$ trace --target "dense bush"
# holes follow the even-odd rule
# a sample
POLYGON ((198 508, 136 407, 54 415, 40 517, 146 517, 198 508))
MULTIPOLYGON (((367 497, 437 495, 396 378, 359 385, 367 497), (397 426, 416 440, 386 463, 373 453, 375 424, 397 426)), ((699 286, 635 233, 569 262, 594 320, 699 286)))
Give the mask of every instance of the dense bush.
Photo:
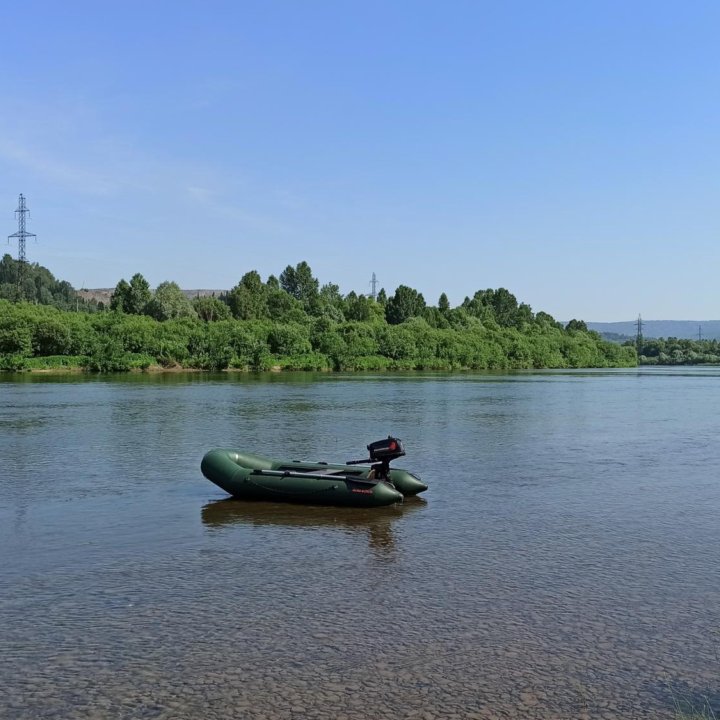
MULTIPOLYGON (((444 293, 436 306, 428 306, 421 294, 402 284, 389 298, 383 289, 375 300, 353 292, 343 297, 335 284, 320 286, 305 262, 263 282, 256 271, 247 272, 232 290, 219 298, 195 298, 191 303, 175 283, 163 282, 154 292, 140 273, 118 283, 107 311, 93 313, 64 310, 48 305, 0 299, 0 370, 21 370, 30 367, 64 367, 57 358, 73 358, 72 364, 97 372, 124 371, 153 365, 214 370, 232 369, 251 370, 423 370, 553 368, 631 366, 638 362, 634 347, 604 342, 597 333, 589 332, 582 321, 572 320, 565 329, 545 312, 535 314, 505 289, 479 291, 453 309, 444 293)), ((658 347, 657 361, 708 357, 683 346, 658 347)))
POLYGON ((416 317, 394 325, 376 319, 371 322, 350 321, 336 322, 325 317, 307 318, 305 323, 226 319, 212 322, 189 316, 160 322, 148 316, 111 311, 91 314, 61 311, 53 307, 0 301, 0 353, 2 370, 20 370, 28 367, 30 358, 55 358, 54 364, 31 363, 33 367, 61 367, 72 363, 60 362, 56 358, 74 358, 74 364, 99 372, 121 371, 155 365, 219 370, 230 368, 249 370, 284 369, 311 370, 355 370, 422 369, 426 370, 539 368, 628 366, 636 364, 635 348, 604 342, 597 334, 576 329, 567 331, 554 324, 528 324, 523 330, 478 321, 447 328, 432 327, 424 318, 416 317))

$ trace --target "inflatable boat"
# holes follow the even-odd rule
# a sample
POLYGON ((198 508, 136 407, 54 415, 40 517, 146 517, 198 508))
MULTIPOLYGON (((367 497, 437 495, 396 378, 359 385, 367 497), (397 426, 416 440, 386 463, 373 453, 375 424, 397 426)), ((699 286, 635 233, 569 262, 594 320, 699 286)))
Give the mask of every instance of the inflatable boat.
POLYGON ((390 436, 368 445, 369 458, 362 460, 352 460, 345 464, 276 460, 251 453, 225 449, 215 449, 208 452, 202 460, 201 471, 205 477, 236 498, 313 504, 370 507, 390 505, 426 490, 428 486, 415 475, 405 470, 388 467, 391 461, 406 454, 400 439, 390 436))

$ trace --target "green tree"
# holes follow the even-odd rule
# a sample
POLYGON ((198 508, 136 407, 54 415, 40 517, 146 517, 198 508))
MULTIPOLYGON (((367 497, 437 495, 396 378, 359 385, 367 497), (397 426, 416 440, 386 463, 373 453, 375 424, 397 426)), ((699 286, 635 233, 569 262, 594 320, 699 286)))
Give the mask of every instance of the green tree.
POLYGON ((142 274, 136 272, 131 279, 129 285, 129 292, 127 312, 131 314, 143 314, 152 297, 152 295, 149 284, 142 274))
POLYGON ((343 299, 338 285, 333 283, 325 283, 320 289, 319 294, 322 301, 327 304, 342 307, 343 299))
POLYGON ((385 309, 385 316, 389 324, 398 324, 402 323, 411 317, 420 316, 425 308, 426 304, 422 295, 415 290, 405 285, 400 285, 396 290, 393 296, 388 299, 385 309))
POLYGON ((511 327, 517 324, 518 303, 516 297, 505 288, 499 288, 494 291, 489 291, 489 295, 490 304, 493 310, 496 321, 501 327, 511 327))
POLYGON ((17 282, 17 264, 10 254, 5 253, 0 261, 0 285, 4 285, 15 286, 17 282))
POLYGON ((423 312, 422 316, 427 323, 432 327, 437 328, 445 328, 451 326, 447 318, 447 313, 443 313, 438 307, 426 307, 423 312))
POLYGON ((317 317, 326 317, 336 322, 341 322, 345 319, 344 310, 344 300, 340 293, 338 284, 328 283, 321 287, 316 301, 311 309, 313 315, 317 317))
POLYGON ((257 271, 253 270, 244 275, 238 284, 230 292, 228 296, 228 304, 234 317, 243 320, 261 319, 268 316, 268 297, 277 291, 270 290, 263 283, 257 271))
POLYGON ((212 295, 193 298, 192 305, 199 318, 207 322, 213 322, 228 319, 231 315, 231 311, 227 304, 212 295))
POLYGON ((110 309, 115 311, 124 312, 129 312, 129 306, 130 286, 125 279, 121 279, 117 284, 110 298, 110 309))
POLYGON ((112 310, 118 310, 130 314, 144 314, 148 304, 152 298, 152 294, 148 283, 140 273, 136 273, 128 283, 123 279, 118 283, 111 297, 110 305, 112 310))
POLYGON ((289 264, 281 274, 279 280, 281 288, 291 296, 298 300, 306 307, 314 300, 318 293, 319 281, 313 277, 311 269, 306 261, 302 261, 293 268, 289 264))
POLYGON ((358 296, 353 290, 344 298, 344 307, 343 312, 346 319, 366 322, 370 320, 373 315, 373 307, 375 304, 372 300, 361 294, 358 296))
POLYGON ((150 301, 146 302, 145 311, 146 314, 160 321, 183 317, 198 317, 190 301, 183 292, 177 283, 170 281, 165 281, 157 287, 150 301))
POLYGON ((530 306, 525 303, 520 303, 515 314, 513 325, 518 328, 522 328, 523 326, 534 322, 534 315, 530 306))
POLYGON ((308 319, 306 314, 300 302, 283 290, 277 290, 273 291, 269 291, 267 301, 268 314, 271 320, 278 322, 296 322, 300 323, 308 319))
POLYGON ((588 330, 586 323, 581 320, 573 319, 568 322, 565 328, 567 332, 582 332, 586 333, 588 330))
POLYGON ((487 290, 479 290, 475 292, 472 299, 466 297, 462 304, 462 308, 470 315, 476 318, 485 324, 490 323, 495 323, 495 313, 492 304, 493 290, 489 289, 487 290))
POLYGON ((550 314, 540 311, 535 316, 535 323, 541 326, 551 327, 562 328, 562 325, 556 321, 550 314))

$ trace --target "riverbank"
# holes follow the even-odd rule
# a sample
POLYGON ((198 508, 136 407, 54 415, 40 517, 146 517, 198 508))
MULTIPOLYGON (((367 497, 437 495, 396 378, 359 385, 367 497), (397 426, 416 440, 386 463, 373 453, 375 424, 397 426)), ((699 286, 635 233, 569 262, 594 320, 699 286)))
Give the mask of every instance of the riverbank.
MULTIPOLYGON (((296 359, 280 359, 275 363, 270 362, 260 368, 248 366, 230 366, 222 368, 185 366, 178 364, 163 364, 148 362, 146 358, 139 360, 132 358, 122 365, 118 363, 105 364, 91 358, 69 358, 62 356, 22 358, 15 357, 7 358, 0 357, 0 372, 14 374, 33 374, 52 375, 75 374, 93 374, 107 372, 124 372, 138 374, 169 374, 214 372, 246 374, 258 372, 284 373, 303 372, 319 372, 331 374, 337 372, 453 372, 464 373, 478 371, 478 368, 437 364, 388 363, 382 358, 363 358, 372 361, 363 363, 361 367, 347 367, 333 368, 326 364, 311 362, 305 363, 296 359)), ((507 367, 497 366, 479 369, 496 372, 526 370, 592 369, 597 366, 581 368, 564 366, 542 367, 507 367)), ((621 367, 635 367, 632 363, 621 367)))

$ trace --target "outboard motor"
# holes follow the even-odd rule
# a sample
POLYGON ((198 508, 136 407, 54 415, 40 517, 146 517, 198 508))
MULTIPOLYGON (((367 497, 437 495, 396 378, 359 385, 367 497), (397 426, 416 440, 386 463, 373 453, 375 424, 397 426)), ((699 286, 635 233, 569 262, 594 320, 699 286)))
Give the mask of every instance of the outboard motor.
POLYGON ((373 462, 391 461, 406 454, 403 446, 401 440, 392 436, 388 436, 388 438, 370 443, 367 447, 370 455, 370 460, 373 462))
POLYGON ((401 440, 389 435, 386 439, 380 440, 370 443, 367 447, 369 454, 369 458, 361 460, 354 460, 346 462, 349 465, 371 463, 377 479, 387 480, 389 469, 389 463, 393 460, 406 454, 401 440))

